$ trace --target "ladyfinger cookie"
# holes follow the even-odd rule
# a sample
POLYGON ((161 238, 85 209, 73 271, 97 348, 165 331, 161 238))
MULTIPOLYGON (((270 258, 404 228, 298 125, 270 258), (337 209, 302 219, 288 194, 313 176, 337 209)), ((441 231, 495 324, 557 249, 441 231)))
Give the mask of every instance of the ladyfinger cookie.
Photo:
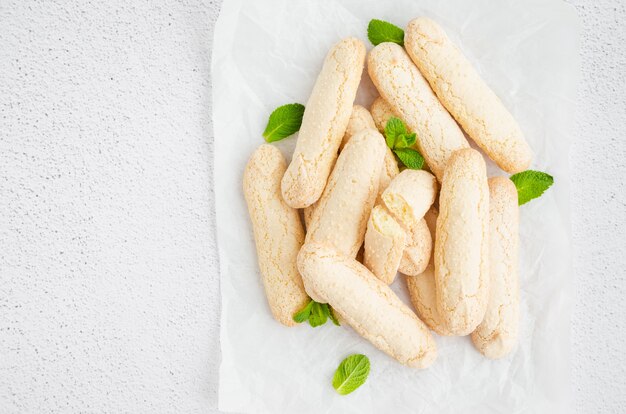
POLYGON ((532 160, 532 152, 518 124, 496 95, 483 80, 461 51, 457 48, 438 24, 427 18, 421 17, 411 21, 406 28, 405 48, 444 106, 468 134, 500 168, 510 173, 515 173, 528 169, 532 160))
POLYGON ((435 341, 427 328, 419 319, 394 293, 386 284, 378 279, 365 267, 356 261, 324 245, 305 243, 298 256, 298 267, 303 278, 306 289, 327 302, 341 315, 354 330, 378 348, 403 364, 416 368, 426 368, 434 362, 437 353, 435 341))
POLYGON ((284 200, 293 208, 304 208, 318 200, 324 189, 329 175, 337 156, 337 152, 347 127, 358 86, 360 82, 366 52, 364 44, 358 39, 350 37, 338 42, 329 52, 306 105, 302 123, 292 160, 282 180, 281 187, 284 200))
POLYGON ((416 225, 411 228, 406 237, 406 243, 398 269, 401 273, 407 276, 416 276, 422 273, 426 268, 432 255, 432 244, 433 240, 427 224, 425 220, 421 219, 416 225))
POLYGON ((364 243, 364 265, 379 279, 387 284, 391 284, 395 278, 404 251, 406 234, 404 230, 382 206, 375 206, 372 210, 367 226, 364 243))
POLYGON ((296 324, 293 319, 293 315, 303 308, 309 301, 296 265, 297 256, 305 237, 298 211, 290 207, 283 201, 280 191, 280 181, 286 169, 286 162, 279 149, 264 143, 252 155, 245 168, 243 179, 243 190, 252 223, 261 275, 270 308, 275 319, 286 326, 292 326, 296 324))
POLYGON ((408 229, 414 228, 424 216, 435 200, 438 186, 436 179, 433 175, 423 170, 416 170, 406 169, 394 178, 380 197, 387 208, 397 220, 408 229))
POLYGON ((490 217, 490 245, 489 250, 490 290, 487 308, 483 321, 472 334, 472 340, 478 350, 487 357, 495 359, 503 357, 511 351, 517 341, 519 326, 519 283, 518 278, 519 212, 517 191, 515 186, 511 180, 505 177, 496 177, 489 180, 490 199, 489 203, 490 217))
POLYGON ((489 249, 489 190, 487 182, 485 162, 481 154, 473 149, 464 149, 456 152, 451 156, 444 174, 439 199, 439 216, 437 220, 434 256, 435 279, 438 309, 448 329, 452 335, 468 335, 479 325, 485 314, 488 299, 489 269, 488 257, 489 249))
POLYGON ((381 43, 370 52, 368 59, 368 72, 379 93, 389 104, 393 110, 406 124, 409 129, 417 134, 417 147, 436 176, 440 181, 448 159, 455 150, 470 147, 459 127, 439 101, 422 75, 401 46, 393 43, 381 43))
POLYGON ((398 117, 394 113, 391 107, 383 98, 379 96, 372 103, 370 108, 370 112, 377 129, 383 134, 384 134, 387 123, 391 117, 398 117))
MULTIPOLYGON (((358 105, 354 105, 352 114, 342 144, 342 148, 357 133, 365 129, 370 129, 377 130, 370 114, 366 109, 358 105)), ((399 172, 398 164, 391 150, 387 146, 383 167, 381 171, 379 185, 379 196, 385 190, 390 182, 399 172)), ((314 211, 317 207, 318 201, 303 210, 303 214, 307 230, 314 211)))
POLYGON ((305 240, 306 243, 315 242, 327 244, 348 257, 354 258, 363 242, 368 218, 377 196, 381 171, 386 147, 384 139, 377 131, 368 128, 352 137, 339 156, 323 193, 311 217, 305 240))

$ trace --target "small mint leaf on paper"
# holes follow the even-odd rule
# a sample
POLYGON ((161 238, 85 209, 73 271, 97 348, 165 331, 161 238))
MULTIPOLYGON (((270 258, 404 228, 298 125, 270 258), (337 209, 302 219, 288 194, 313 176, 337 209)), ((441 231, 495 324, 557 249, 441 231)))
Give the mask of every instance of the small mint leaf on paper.
POLYGON ((409 148, 402 148, 400 149, 395 149, 394 152, 396 155, 405 166, 410 169, 418 170, 422 168, 424 163, 424 159, 422 155, 416 150, 409 148))
POLYGON ((295 322, 300 323, 301 323, 309 319, 309 318, 314 302, 313 300, 310 300, 308 304, 301 310, 294 315, 293 318, 295 322))
POLYGON ((322 304, 317 302, 313 302, 312 308, 309 316, 308 321, 311 327, 317 327, 323 325, 327 322, 328 316, 327 311, 324 307, 328 304, 322 304))
POLYGON ((346 395, 352 392, 362 385, 366 380, 369 374, 370 368, 370 362, 367 356, 360 354, 353 354, 344 359, 340 364, 335 372, 332 384, 335 390, 341 395, 346 395))
POLYGON ((550 175, 540 171, 528 170, 512 175, 510 178, 516 186, 518 194, 518 203, 520 206, 532 200, 541 196, 547 189, 551 187, 554 181, 553 177, 550 175))
POLYGON ((400 28, 386 21, 375 19, 373 19, 369 22, 367 30, 368 38, 374 46, 384 42, 392 42, 404 46, 404 31, 400 28))
POLYGON ((268 123, 263 134, 266 141, 270 143, 281 140, 299 131, 301 126, 305 108, 304 105, 297 103, 283 105, 277 108, 272 112, 269 118, 268 123))
POLYGON ((385 137, 387 145, 390 149, 394 149, 396 146, 396 142, 399 137, 408 133, 403 122, 399 118, 395 117, 391 117, 387 122, 385 126, 385 137))

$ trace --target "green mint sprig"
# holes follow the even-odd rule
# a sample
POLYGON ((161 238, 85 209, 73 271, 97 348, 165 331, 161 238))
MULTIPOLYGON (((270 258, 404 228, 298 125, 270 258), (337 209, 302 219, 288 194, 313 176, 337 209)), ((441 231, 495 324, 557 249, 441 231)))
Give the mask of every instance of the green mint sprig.
POLYGON ((418 151, 412 148, 416 141, 416 134, 408 132, 404 123, 399 118, 391 117, 388 121, 385 127, 385 138, 387 145, 407 168, 418 170, 422 168, 424 163, 424 158, 418 151))
POLYGON ((267 142, 275 142, 283 139, 299 131, 301 126, 305 108, 304 105, 297 103, 283 105, 277 108, 272 112, 269 118, 268 123, 263 134, 264 137, 267 142))
POLYGON ((400 28, 386 21, 375 19, 373 19, 369 22, 367 30, 368 38, 373 45, 377 45, 384 42, 392 42, 404 46, 404 31, 400 28))
POLYGON ((320 303, 310 300, 307 305, 293 316, 294 321, 298 323, 302 323, 308 320, 311 327, 323 326, 329 318, 335 325, 340 326, 339 322, 332 309, 329 305, 320 303))
POLYGON ((551 187, 554 182, 553 176, 540 171, 528 170, 512 175, 510 178, 516 186, 518 194, 518 203, 520 206, 532 200, 541 196, 547 189, 551 187))
POLYGON ((341 395, 346 395, 352 392, 362 385, 366 380, 369 374, 370 368, 370 362, 367 356, 360 354, 353 354, 343 360, 338 367, 334 375, 332 383, 335 390, 341 395))

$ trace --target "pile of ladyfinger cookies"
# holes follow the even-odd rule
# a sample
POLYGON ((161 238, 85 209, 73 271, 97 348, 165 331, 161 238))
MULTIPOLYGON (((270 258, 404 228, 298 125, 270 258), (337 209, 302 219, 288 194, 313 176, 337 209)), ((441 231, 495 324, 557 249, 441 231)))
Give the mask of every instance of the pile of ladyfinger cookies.
POLYGON ((447 336, 470 336, 477 350, 489 358, 501 358, 513 349, 517 340, 519 312, 518 254, 519 213, 517 188, 507 176, 488 178, 484 156, 470 147, 466 135, 506 173, 517 173, 531 166, 532 153, 516 121, 438 24, 422 16, 411 21, 405 29, 404 44, 380 43, 367 54, 365 44, 354 37, 341 40, 329 50, 305 108, 295 150, 289 166, 276 146, 264 143, 253 153, 244 171, 243 186, 256 241, 259 265, 270 308, 276 320, 287 326, 295 326, 294 315, 312 300, 330 305, 341 321, 398 362, 414 368, 426 368, 435 361, 438 349, 430 331, 447 336), (426 161, 427 169, 401 169, 382 135, 389 118, 398 117, 417 138, 415 147, 426 161), (365 63, 371 80, 380 94, 368 110, 354 103, 365 63), (389 287, 399 271, 408 286, 413 309, 407 306, 389 287))

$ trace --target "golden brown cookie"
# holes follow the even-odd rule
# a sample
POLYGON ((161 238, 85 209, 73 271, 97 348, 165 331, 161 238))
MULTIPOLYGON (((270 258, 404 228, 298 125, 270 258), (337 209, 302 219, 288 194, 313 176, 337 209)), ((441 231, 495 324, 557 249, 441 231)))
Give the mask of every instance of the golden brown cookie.
POLYGON ((484 81, 473 66, 449 38, 441 27, 429 18, 421 17, 411 21, 406 28, 405 37, 405 48, 444 106, 468 134, 500 168, 510 173, 514 173, 526 170, 532 162, 532 152, 518 124, 493 91, 484 81))
POLYGON ((489 190, 487 182, 485 162, 481 154, 473 149, 462 149, 453 154, 444 173, 439 200, 439 216, 437 220, 434 256, 435 280, 438 309, 448 331, 453 335, 468 335, 479 325, 485 314, 489 290, 489 190))
POLYGON ((356 261, 326 246, 317 244, 305 244, 298 255, 298 267, 302 275, 307 290, 331 305, 333 309, 339 313, 354 330, 378 348, 403 364, 415 368, 425 368, 431 365, 436 358, 437 353, 435 341, 427 328, 419 319, 395 294, 388 286, 373 275, 367 268, 356 261))
POLYGON ((282 180, 281 187, 283 198, 292 208, 305 208, 317 201, 325 188, 327 180, 337 156, 337 153, 348 124, 357 90, 361 78, 365 55, 365 46, 359 39, 349 37, 335 44, 329 52, 306 105, 302 123, 292 160, 282 180))
POLYGON ((264 143, 252 155, 245 168, 243 179, 243 189, 253 228, 260 271, 268 302, 273 315, 276 320, 287 326, 295 325, 293 315, 304 307, 309 299, 306 293, 296 265, 297 256, 305 237, 298 211, 290 207, 283 201, 280 191, 280 182, 286 168, 285 159, 277 148, 264 143))
POLYGON ((517 342, 519 327, 519 286, 518 273, 519 251, 519 216, 518 197, 516 188, 512 181, 505 177, 489 178, 490 202, 490 290, 487 308, 483 321, 472 334, 472 340, 478 350, 488 358, 501 358, 510 352, 517 342))

